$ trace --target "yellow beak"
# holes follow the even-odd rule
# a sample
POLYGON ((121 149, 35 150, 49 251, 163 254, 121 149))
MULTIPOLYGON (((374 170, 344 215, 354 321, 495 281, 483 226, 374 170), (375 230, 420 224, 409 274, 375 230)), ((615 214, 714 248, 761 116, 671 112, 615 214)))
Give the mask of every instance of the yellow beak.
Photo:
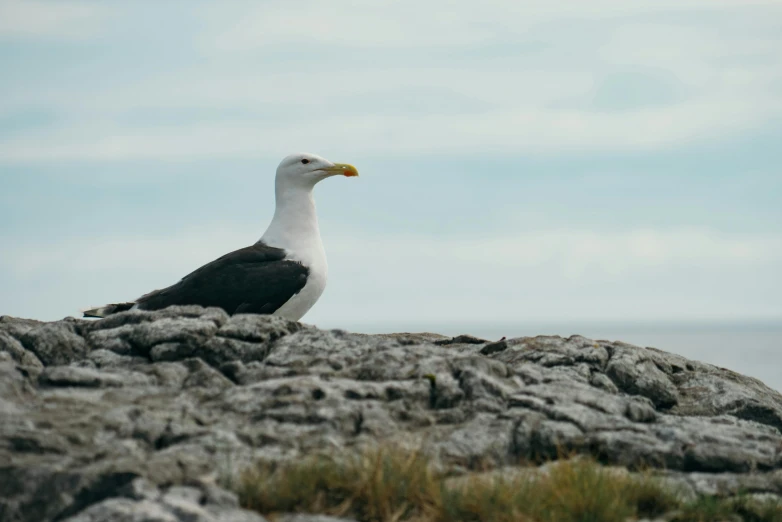
POLYGON ((354 177, 359 175, 357 169, 353 165, 341 163, 335 163, 333 167, 329 167, 321 169, 322 170, 332 174, 339 174, 343 175, 347 177, 354 177))

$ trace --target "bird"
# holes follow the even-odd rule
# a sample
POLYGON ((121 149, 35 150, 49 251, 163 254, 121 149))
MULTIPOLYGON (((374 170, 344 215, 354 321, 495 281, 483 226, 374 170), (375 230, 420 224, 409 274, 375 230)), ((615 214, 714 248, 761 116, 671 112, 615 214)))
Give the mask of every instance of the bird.
POLYGON ((255 244, 228 253, 190 273, 171 286, 149 292, 134 301, 110 304, 82 311, 85 318, 102 318, 128 310, 158 310, 174 305, 196 305, 222 308, 230 315, 245 313, 274 315, 298 322, 317 301, 325 289, 328 269, 326 257, 320 234, 313 193, 314 185, 327 178, 338 175, 349 177, 359 176, 354 165, 332 162, 315 154, 297 153, 285 157, 276 169, 275 182, 275 213, 266 231, 255 244))

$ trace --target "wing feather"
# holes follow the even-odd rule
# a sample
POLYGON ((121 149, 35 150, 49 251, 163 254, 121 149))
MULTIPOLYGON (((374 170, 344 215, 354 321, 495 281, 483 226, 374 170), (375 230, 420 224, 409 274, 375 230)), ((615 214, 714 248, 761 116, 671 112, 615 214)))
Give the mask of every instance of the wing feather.
POLYGON ((139 309, 154 310, 173 305, 185 305, 192 304, 221 307, 230 314, 241 313, 271 314, 301 290, 306 283, 309 270, 302 264, 285 258, 285 251, 259 243, 225 255, 197 269, 172 286, 151 292, 138 299, 139 309))

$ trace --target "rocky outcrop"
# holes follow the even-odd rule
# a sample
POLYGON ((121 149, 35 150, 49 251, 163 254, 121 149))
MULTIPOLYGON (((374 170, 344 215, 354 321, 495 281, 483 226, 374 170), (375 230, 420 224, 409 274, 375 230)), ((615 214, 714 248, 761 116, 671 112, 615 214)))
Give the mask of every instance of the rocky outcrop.
POLYGON ((591 454, 604 463, 632 468, 659 468, 666 477, 692 493, 733 495, 739 491, 782 495, 782 396, 755 379, 657 350, 584 338, 536 337, 489 342, 465 335, 453 338, 432 334, 363 335, 337 330, 326 331, 274 317, 247 315, 229 317, 219 309, 174 307, 158 312, 129 311, 98 321, 70 319, 50 323, 0 317, 0 521, 199 520, 263 520, 262 516, 242 510, 224 482, 257 459, 278 460, 390 440, 419 445, 450 471, 487 470, 554 458, 564 453, 591 454))

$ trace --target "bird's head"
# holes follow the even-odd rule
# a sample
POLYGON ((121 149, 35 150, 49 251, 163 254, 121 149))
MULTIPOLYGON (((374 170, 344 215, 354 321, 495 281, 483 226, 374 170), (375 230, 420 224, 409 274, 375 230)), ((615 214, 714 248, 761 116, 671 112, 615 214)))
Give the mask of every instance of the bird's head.
POLYGON ((349 177, 358 176, 358 172, 353 165, 332 162, 314 154, 298 153, 285 157, 277 168, 276 175, 277 184, 291 187, 296 186, 310 189, 317 183, 325 178, 337 175, 341 175, 349 177))

